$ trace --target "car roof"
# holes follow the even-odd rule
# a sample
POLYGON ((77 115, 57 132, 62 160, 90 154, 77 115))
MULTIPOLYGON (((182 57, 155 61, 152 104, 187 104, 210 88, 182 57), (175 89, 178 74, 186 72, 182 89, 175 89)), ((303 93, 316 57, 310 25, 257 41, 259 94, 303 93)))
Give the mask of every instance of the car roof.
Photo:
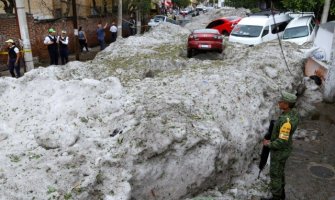
POLYGON ((279 21, 283 21, 278 19, 290 19, 290 17, 286 14, 274 14, 276 15, 268 15, 270 16, 264 15, 250 15, 252 16, 242 18, 242 19, 239 23, 239 24, 250 25, 258 25, 262 26, 266 25, 269 21, 269 20, 273 20, 273 16, 274 16, 276 22, 279 21))
POLYGON ((219 33, 218 30, 214 29, 197 29, 192 31, 194 32, 192 33, 211 33, 215 34, 219 33))
POLYGON ((252 16, 250 17, 246 17, 242 19, 239 23, 240 24, 258 25, 262 25, 266 24, 266 23, 269 19, 269 17, 265 16, 252 16))
POLYGON ((298 17, 293 19, 287 26, 287 28, 293 27, 304 26, 308 25, 309 21, 314 17, 312 16, 301 16, 303 17, 298 17))

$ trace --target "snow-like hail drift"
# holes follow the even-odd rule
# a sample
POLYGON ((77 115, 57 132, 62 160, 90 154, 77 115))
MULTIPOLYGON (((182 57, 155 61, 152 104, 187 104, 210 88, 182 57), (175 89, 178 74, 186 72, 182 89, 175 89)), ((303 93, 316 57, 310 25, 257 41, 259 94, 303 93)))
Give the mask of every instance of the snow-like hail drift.
MULTIPOLYGON (((94 60, 85 63, 79 62, 71 62, 64 66, 53 66, 32 70, 19 79, 0 78, 1 109, 0 118, 0 199, 130 199, 181 199, 193 196, 209 188, 227 188, 233 179, 243 176, 258 156, 260 147, 259 143, 265 132, 269 122, 278 112, 275 99, 280 95, 279 91, 284 89, 295 92, 302 79, 303 54, 298 51, 297 46, 288 44, 283 45, 285 55, 289 65, 290 73, 284 61, 277 41, 253 47, 225 42, 226 47, 223 55, 211 53, 196 56, 191 59, 186 58, 185 44, 190 30, 173 24, 162 24, 143 35, 120 39, 98 54, 94 60)), ((186 27, 195 27, 220 15, 233 14, 235 10, 212 11, 194 18, 186 27)), ((245 13, 239 9, 234 13, 245 13)), ((237 195, 231 192, 231 198, 237 195)))

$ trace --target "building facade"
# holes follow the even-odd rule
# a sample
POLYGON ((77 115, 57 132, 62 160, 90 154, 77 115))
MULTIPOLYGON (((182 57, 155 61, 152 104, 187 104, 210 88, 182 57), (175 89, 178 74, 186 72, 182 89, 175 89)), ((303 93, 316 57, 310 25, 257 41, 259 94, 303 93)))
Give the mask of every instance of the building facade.
MULTIPOLYGON (((27 13, 32 15, 34 19, 38 20, 51 19, 55 19, 65 17, 72 16, 72 0, 66 0, 62 1, 58 0, 25 0, 25 9, 27 13)), ((94 15, 98 15, 106 13, 113 13, 113 7, 117 6, 118 2, 111 0, 76 0, 77 14, 82 17, 86 17, 94 15)), ((0 1, 0 14, 5 14, 5 6, 4 2, 0 1)), ((14 8, 12 12, 14 14, 14 8)))

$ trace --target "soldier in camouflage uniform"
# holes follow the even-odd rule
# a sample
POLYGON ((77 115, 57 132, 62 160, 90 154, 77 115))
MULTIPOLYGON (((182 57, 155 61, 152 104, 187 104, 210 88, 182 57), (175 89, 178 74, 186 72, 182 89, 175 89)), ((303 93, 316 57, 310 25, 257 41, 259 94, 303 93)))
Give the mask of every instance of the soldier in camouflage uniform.
POLYGON ((286 92, 282 92, 282 97, 278 104, 280 109, 283 111, 276 122, 274 126, 273 131, 271 136, 271 140, 264 140, 262 145, 269 146, 271 154, 270 167, 270 176, 271 180, 270 184, 272 196, 272 198, 262 198, 262 200, 285 200, 285 189, 284 191, 285 183, 285 173, 284 175, 285 165, 286 161, 290 155, 292 150, 292 136, 297 128, 299 120, 299 116, 295 108, 293 108, 297 99, 296 95, 286 92))

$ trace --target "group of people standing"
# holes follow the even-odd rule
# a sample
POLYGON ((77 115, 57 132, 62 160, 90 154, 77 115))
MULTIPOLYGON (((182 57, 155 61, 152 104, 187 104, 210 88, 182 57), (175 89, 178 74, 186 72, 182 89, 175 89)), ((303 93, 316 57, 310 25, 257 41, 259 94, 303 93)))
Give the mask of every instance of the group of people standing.
POLYGON ((50 59, 50 64, 53 65, 58 65, 59 55, 61 58, 61 63, 62 65, 66 64, 69 60, 68 58, 69 52, 68 46, 69 42, 69 39, 65 30, 62 30, 60 36, 56 36, 56 31, 52 28, 51 27, 48 31, 49 34, 45 37, 44 42, 45 45, 47 46, 50 59))
MULTIPOLYGON (((66 64, 69 60, 69 38, 66 31, 64 30, 61 31, 61 35, 57 35, 55 29, 51 28, 48 31, 48 35, 45 37, 43 42, 47 47, 50 60, 50 65, 59 65, 59 56, 61 59, 61 63, 62 65, 66 64)), ((19 48, 15 44, 15 43, 12 39, 8 39, 6 42, 8 49, 8 54, 7 65, 12 77, 17 77, 17 78, 21 76, 19 62, 20 56, 20 52, 19 48)), ((103 27, 101 23, 98 23, 96 32, 98 41, 100 46, 100 50, 104 50, 106 46, 105 37, 105 30, 108 26, 107 22, 103 27)), ((81 53, 85 48, 87 52, 89 51, 87 43, 87 38, 85 33, 80 25, 78 32, 78 37, 81 53)), ((113 21, 109 30, 111 33, 111 43, 115 42, 117 38, 118 27, 116 25, 113 21)), ((137 33, 135 31, 135 20, 133 20, 131 25, 132 35, 137 33)))
MULTIPOLYGON (((108 23, 105 23, 105 24, 103 27, 101 23, 98 23, 96 32, 97 34, 97 38, 100 46, 100 50, 101 50, 105 49, 106 45, 105 38, 105 30, 108 26, 108 23)), ((117 33, 118 29, 115 23, 116 22, 112 22, 111 27, 110 25, 111 39, 111 43, 115 42, 117 37, 117 33)))
MULTIPOLYGON (((69 42, 69 38, 65 30, 62 30, 60 37, 56 35, 56 31, 52 28, 51 27, 48 31, 49 34, 45 37, 44 42, 45 45, 47 46, 50 59, 50 64, 53 65, 58 65, 59 55, 61 58, 61 63, 62 65, 66 64, 69 60, 68 58, 69 54, 69 47, 68 49, 69 42)), ((100 50, 102 50, 106 47, 105 36, 105 29, 107 28, 108 24, 107 22, 103 27, 101 23, 98 23, 96 32, 98 41, 100 46, 100 50)), ((87 41, 87 37, 81 26, 80 26, 78 30, 78 38, 80 47, 80 51, 83 52, 85 48, 87 53, 89 51, 87 41)), ((115 42, 117 37, 117 27, 114 22, 113 22, 110 27, 111 37, 111 42, 115 42)))

